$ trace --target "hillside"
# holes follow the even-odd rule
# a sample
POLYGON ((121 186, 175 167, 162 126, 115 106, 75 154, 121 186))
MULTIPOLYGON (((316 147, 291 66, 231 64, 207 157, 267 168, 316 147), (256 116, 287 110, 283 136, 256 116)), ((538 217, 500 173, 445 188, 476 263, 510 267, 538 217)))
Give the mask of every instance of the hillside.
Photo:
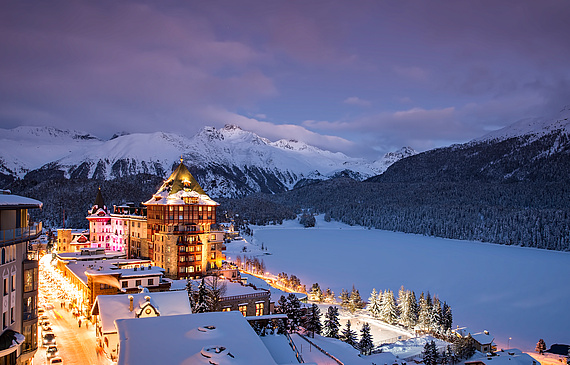
MULTIPOLYGON (((361 182, 348 178, 334 179, 264 198, 298 211, 307 208, 348 224, 388 230, 467 240, 473 240, 568 251, 570 247, 570 146, 568 135, 568 109, 564 109, 559 116, 548 122, 541 120, 521 130, 519 123, 468 143, 424 152, 396 162, 382 174, 361 182)), ((234 202, 237 207, 247 205, 247 201, 234 202)))

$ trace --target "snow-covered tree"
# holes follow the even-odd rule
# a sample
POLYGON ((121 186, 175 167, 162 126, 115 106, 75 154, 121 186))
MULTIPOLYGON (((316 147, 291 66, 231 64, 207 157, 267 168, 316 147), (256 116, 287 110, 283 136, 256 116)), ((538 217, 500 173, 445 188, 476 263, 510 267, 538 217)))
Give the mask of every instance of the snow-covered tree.
POLYGON ((322 329, 322 325, 320 321, 320 317, 321 315, 319 307, 313 303, 309 309, 307 315, 305 319, 304 326, 307 331, 311 333, 313 338, 315 333, 320 334, 322 329))
POLYGON ((309 294, 310 299, 314 301, 322 302, 324 298, 323 299, 323 294, 321 289, 318 283, 314 283, 309 294))
POLYGON ((287 298, 288 305, 286 305, 287 309, 287 315, 289 319, 290 329, 295 330, 299 327, 301 320, 301 304, 298 298, 292 293, 290 293, 287 298))
POLYGON ((327 288, 324 293, 324 300, 328 302, 333 303, 335 302, 335 296, 334 291, 333 291, 329 288, 327 288))
POLYGON ((360 295, 358 290, 353 286, 352 291, 351 291, 348 309, 352 312, 353 312, 357 309, 361 309, 364 307, 364 303, 360 295))
POLYGON ((419 299, 418 305, 419 309, 418 316, 418 324, 423 330, 429 329, 429 317, 430 307, 429 307, 426 299, 423 292, 422 292, 419 299))
POLYGON ((393 292, 390 290, 386 290, 382 296, 381 313, 381 319, 388 323, 392 323, 396 322, 397 318, 398 318, 396 305, 393 292))
POLYGON ((444 301, 442 311, 442 328, 444 333, 445 333, 451 330, 453 322, 451 307, 444 301))
POLYGON ((381 307, 380 303, 378 299, 378 294, 375 288, 374 288, 372 292, 370 297, 368 299, 368 304, 366 309, 371 313, 374 318, 378 318, 380 315, 381 307))
POLYGON ((398 307, 400 315, 399 316, 399 322, 403 325, 407 327, 411 327, 415 325, 417 318, 414 310, 416 305, 415 300, 411 291, 405 291, 399 295, 398 302, 398 307))
POLYGON ((438 361, 438 355, 436 346, 434 341, 432 340, 431 342, 427 342, 424 347, 422 354, 423 361, 425 365, 437 365, 438 361))
POLYGON ((546 344, 544 340, 542 339, 540 339, 537 344, 535 350, 537 352, 540 354, 544 354, 543 353, 546 349, 546 344))
POLYGON ((204 279, 203 277, 198 287, 198 291, 195 302, 195 307, 193 310, 194 313, 204 313, 209 311, 209 307, 207 301, 207 292, 204 279))
POLYGON ((433 301, 431 308, 429 312, 429 326, 431 330, 436 332, 438 333, 442 332, 442 328, 441 324, 442 320, 442 310, 440 301, 438 297, 434 296, 433 301))
POLYGON ((339 328, 340 330, 339 315, 338 308, 335 306, 329 306, 325 317, 323 329, 324 336, 334 338, 339 338, 339 328))
POLYGON ((372 351, 374 346, 373 345, 372 337, 370 331, 370 327, 368 323, 364 323, 362 326, 361 331, 360 329, 361 336, 360 340, 358 344, 358 350, 359 348, 361 354, 366 355, 370 355, 372 351))
POLYGON ((356 334, 351 328, 351 324, 350 320, 348 320, 345 327, 342 332, 341 339, 343 341, 349 344, 354 347, 356 347, 357 343, 356 338, 356 334))
POLYGON ((341 304, 340 304, 342 308, 347 309, 349 308, 350 301, 350 297, 347 291, 343 288, 339 297, 341 304))

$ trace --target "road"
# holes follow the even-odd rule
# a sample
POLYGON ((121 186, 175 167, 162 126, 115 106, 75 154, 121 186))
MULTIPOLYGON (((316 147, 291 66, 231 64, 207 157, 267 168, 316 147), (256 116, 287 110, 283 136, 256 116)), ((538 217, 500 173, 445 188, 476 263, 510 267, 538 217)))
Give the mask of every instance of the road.
MULTIPOLYGON (((56 345, 58 349, 58 356, 62 358, 65 365, 108 365, 113 364, 103 354, 97 352, 95 327, 84 319, 80 328, 78 322, 70 311, 62 307, 61 302, 66 296, 64 289, 65 285, 54 271, 47 258, 40 260, 39 271, 39 298, 40 307, 44 309, 56 338, 56 345)), ((49 364, 46 355, 46 347, 42 347, 42 327, 38 325, 38 349, 33 360, 34 364, 49 364)))
MULTIPOLYGON (((56 341, 59 352, 59 356, 64 360, 64 364, 68 365, 108 365, 112 363, 103 356, 97 353, 95 332, 95 328, 92 324, 87 328, 83 322, 80 329, 78 323, 73 316, 68 310, 60 308, 59 302, 55 302, 55 309, 46 310, 51 326, 56 337, 56 341)), ((45 347, 39 347, 34 359, 34 364, 49 364, 46 358, 45 347)), ((41 344, 41 329, 39 343, 41 344)))

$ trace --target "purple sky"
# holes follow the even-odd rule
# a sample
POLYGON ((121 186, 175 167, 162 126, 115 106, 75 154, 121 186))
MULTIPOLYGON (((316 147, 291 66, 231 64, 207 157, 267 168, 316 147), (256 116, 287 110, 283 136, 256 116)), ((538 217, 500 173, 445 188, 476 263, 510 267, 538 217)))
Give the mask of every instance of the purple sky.
POLYGON ((292 137, 326 149, 372 158, 405 145, 421 150, 458 142, 464 142, 525 117, 553 115, 570 102, 570 1, 520 1, 206 1, 121 1, 3 1, 0 7, 0 129, 26 125, 46 125, 85 131, 106 139, 118 131, 139 132, 165 131, 191 136, 205 125, 220 127, 229 122, 273 140, 292 137))

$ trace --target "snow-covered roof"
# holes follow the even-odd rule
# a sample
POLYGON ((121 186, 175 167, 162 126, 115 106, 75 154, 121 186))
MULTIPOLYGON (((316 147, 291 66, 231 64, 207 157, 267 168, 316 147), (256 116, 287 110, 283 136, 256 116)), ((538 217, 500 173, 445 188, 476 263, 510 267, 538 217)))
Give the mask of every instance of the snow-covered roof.
MULTIPOLYGON (((118 251, 105 251, 105 253, 103 254, 85 255, 84 253, 82 256, 81 252, 68 252, 58 253, 57 257, 62 260, 69 260, 86 261, 103 260, 118 259, 126 256, 125 253, 118 251)), ((89 248, 84 248, 81 250, 85 250, 89 248)))
POLYGON ((268 350, 243 316, 237 311, 192 314, 131 319, 116 319, 116 326, 119 332, 120 348, 118 364, 188 364, 205 365, 215 363, 221 365, 232 364, 267 365, 276 364, 268 350))
POLYGON ((117 268, 112 266, 105 269, 100 270, 92 269, 87 272, 90 275, 104 275, 115 274, 120 273, 120 278, 136 277, 163 275, 164 269, 160 267, 156 266, 152 266, 136 268, 117 268))
MULTIPOLYGON (((273 287, 263 280, 252 275, 241 273, 241 278, 246 278, 248 283, 250 283, 254 285, 258 288, 266 289, 270 291, 271 295, 271 302, 277 302, 282 295, 286 297, 291 293, 283 291, 277 288, 273 287)), ((301 293, 292 293, 300 300, 307 300, 307 294, 301 293)))
POLYGON ((488 331, 483 331, 485 332, 475 333, 477 334, 472 334, 471 337, 480 344, 482 345, 486 344, 490 344, 493 342, 494 338, 488 331))
POLYGON ((0 209, 19 208, 41 208, 43 205, 43 203, 37 200, 17 195, 2 193, 0 196, 0 209))
POLYGON ((93 314, 97 314, 100 316, 102 331, 104 333, 113 333, 117 331, 115 325, 115 320, 119 319, 136 318, 142 308, 147 302, 146 297, 148 297, 152 305, 160 314, 160 316, 166 316, 186 314, 192 313, 187 292, 154 292, 148 293, 106 295, 98 295, 93 307, 93 314), (133 297, 133 311, 130 311, 130 297, 133 297))
POLYGON ((162 185, 152 198, 145 202, 144 205, 182 205, 186 204, 185 200, 191 199, 193 200, 192 205, 205 205, 216 206, 220 204, 210 198, 204 191, 183 163, 181 158, 181 161, 179 165, 162 185))
POLYGON ((486 356, 478 358, 474 357, 469 360, 465 362, 466 365, 478 363, 482 363, 488 365, 533 365, 537 363, 537 362, 534 358, 518 349, 508 349, 510 350, 500 351, 495 353, 496 356, 486 356))
POLYGON ((109 276, 132 277, 134 276, 139 277, 153 275, 159 275, 163 273, 164 269, 157 267, 146 268, 143 270, 138 269, 136 272, 131 268, 119 268, 119 265, 124 265, 130 262, 137 263, 142 261, 138 259, 119 259, 115 260, 102 260, 84 261, 80 260, 67 262, 67 267, 81 280, 85 283, 87 283, 87 275, 96 276, 109 276))

